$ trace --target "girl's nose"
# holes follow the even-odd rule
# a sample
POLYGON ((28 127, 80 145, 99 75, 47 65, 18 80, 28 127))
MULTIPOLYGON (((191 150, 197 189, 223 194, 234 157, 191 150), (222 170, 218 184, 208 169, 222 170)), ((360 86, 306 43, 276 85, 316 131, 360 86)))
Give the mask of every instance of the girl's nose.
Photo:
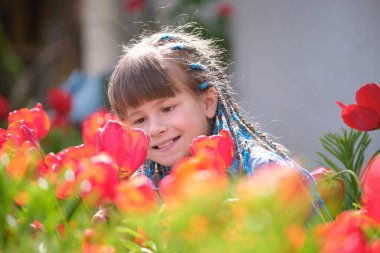
POLYGON ((167 129, 166 125, 159 119, 151 119, 149 126, 149 128, 148 135, 152 137, 153 137, 165 132, 167 129))

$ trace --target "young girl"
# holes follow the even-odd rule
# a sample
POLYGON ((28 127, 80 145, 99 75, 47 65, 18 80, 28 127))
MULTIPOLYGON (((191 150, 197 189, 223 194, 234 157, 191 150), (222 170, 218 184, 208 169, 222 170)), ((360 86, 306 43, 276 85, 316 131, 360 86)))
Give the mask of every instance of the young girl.
POLYGON ((117 65, 113 73, 109 84, 108 93, 109 100, 114 113, 132 127, 141 128, 149 135, 151 144, 148 153, 148 159, 144 165, 144 174, 156 180, 160 179, 169 173, 170 167, 189 153, 189 146, 193 139, 201 135, 218 134, 221 129, 228 129, 232 134, 235 144, 235 159, 228 172, 232 175, 252 174, 255 169, 269 162, 287 162, 288 158, 285 149, 272 141, 243 116, 242 111, 234 98, 226 65, 219 60, 224 53, 222 49, 216 47, 213 41, 200 38, 196 35, 185 33, 179 30, 171 31, 167 30, 144 37, 139 41, 125 48, 125 53, 117 65))
POLYGON ((201 135, 211 135, 218 134, 220 130, 225 129, 229 130, 234 140, 235 157, 228 171, 233 177, 246 174, 250 175, 260 167, 269 163, 282 163, 299 169, 312 181, 312 177, 307 172, 295 164, 287 155, 287 151, 280 145, 271 141, 268 137, 257 129, 243 114, 233 95, 230 77, 227 71, 227 65, 220 60, 225 52, 216 46, 213 41, 201 38, 195 34, 183 32, 183 28, 171 30, 167 29, 161 32, 143 36, 140 40, 125 48, 124 54, 118 63, 111 77, 108 90, 109 101, 114 112, 119 118, 127 122, 131 127, 143 129, 150 138, 150 143, 147 160, 144 164, 141 172, 152 179, 155 185, 164 177, 169 174, 171 167, 182 158, 189 155, 189 146, 193 139, 201 135))

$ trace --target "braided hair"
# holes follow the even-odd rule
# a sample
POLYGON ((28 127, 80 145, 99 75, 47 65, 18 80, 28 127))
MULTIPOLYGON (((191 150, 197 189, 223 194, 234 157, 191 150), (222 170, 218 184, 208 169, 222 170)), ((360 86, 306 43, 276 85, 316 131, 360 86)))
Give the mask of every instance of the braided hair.
MULTIPOLYGON (((112 74, 108 89, 108 97, 113 110, 119 118, 124 119, 126 114, 126 108, 140 106, 143 102, 165 97, 173 97, 180 88, 170 77, 176 75, 188 90, 196 94, 200 94, 211 87, 216 89, 218 97, 218 102, 216 115, 211 123, 211 134, 218 134, 221 129, 226 128, 230 131, 234 140, 237 165, 237 175, 245 174, 248 164, 248 160, 253 143, 273 152, 284 158, 287 158, 287 150, 282 146, 272 141, 263 133, 256 128, 243 114, 243 110, 236 101, 232 87, 228 64, 221 60, 226 51, 217 46, 215 40, 201 38, 199 29, 195 28, 190 32, 183 32, 190 27, 166 28, 161 32, 151 34, 144 32, 142 36, 129 45, 124 47, 124 53, 112 74)), ((144 165, 144 173, 152 178, 155 183, 169 173, 170 169, 148 160, 144 165)))

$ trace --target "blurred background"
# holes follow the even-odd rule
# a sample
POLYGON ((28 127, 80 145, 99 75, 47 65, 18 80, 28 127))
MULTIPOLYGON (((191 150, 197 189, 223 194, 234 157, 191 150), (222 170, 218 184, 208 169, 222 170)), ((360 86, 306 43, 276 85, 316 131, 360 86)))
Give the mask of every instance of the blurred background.
MULTIPOLYGON (((207 29, 204 36, 224 39, 220 46, 226 47, 230 53, 226 58, 232 61, 233 83, 240 103, 262 130, 269 133, 274 139, 287 147, 296 158, 309 170, 318 166, 316 152, 322 150, 319 138, 328 131, 339 132, 344 125, 340 117, 340 108, 334 103, 339 100, 346 104, 355 103, 355 90, 367 82, 380 82, 380 0, 322 0, 318 1, 308 0, 208 0, 0 0, 0 93, 7 103, 0 102, 0 119, 5 111, 26 107, 34 107, 38 101, 49 111, 49 90, 55 87, 61 87, 72 95, 72 105, 69 116, 71 122, 78 125, 93 112, 107 106, 105 92, 108 77, 121 52, 121 45, 137 35, 145 27, 158 30, 160 26, 196 22, 207 29)), ((380 133, 370 132, 372 138, 371 151, 380 146, 380 133)))

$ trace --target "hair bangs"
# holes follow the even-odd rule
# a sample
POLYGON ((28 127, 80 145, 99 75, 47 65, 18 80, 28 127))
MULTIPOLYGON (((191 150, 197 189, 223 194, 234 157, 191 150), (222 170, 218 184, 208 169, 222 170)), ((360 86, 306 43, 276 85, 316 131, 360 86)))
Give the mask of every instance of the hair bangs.
POLYGON ((156 57, 149 56, 149 54, 134 60, 133 64, 130 63, 126 64, 120 64, 111 78, 110 84, 112 87, 109 91, 110 102, 114 105, 114 111, 120 118, 124 118, 126 114, 127 108, 135 108, 143 104, 144 102, 167 97, 173 97, 180 90, 171 79, 167 69, 156 57))

